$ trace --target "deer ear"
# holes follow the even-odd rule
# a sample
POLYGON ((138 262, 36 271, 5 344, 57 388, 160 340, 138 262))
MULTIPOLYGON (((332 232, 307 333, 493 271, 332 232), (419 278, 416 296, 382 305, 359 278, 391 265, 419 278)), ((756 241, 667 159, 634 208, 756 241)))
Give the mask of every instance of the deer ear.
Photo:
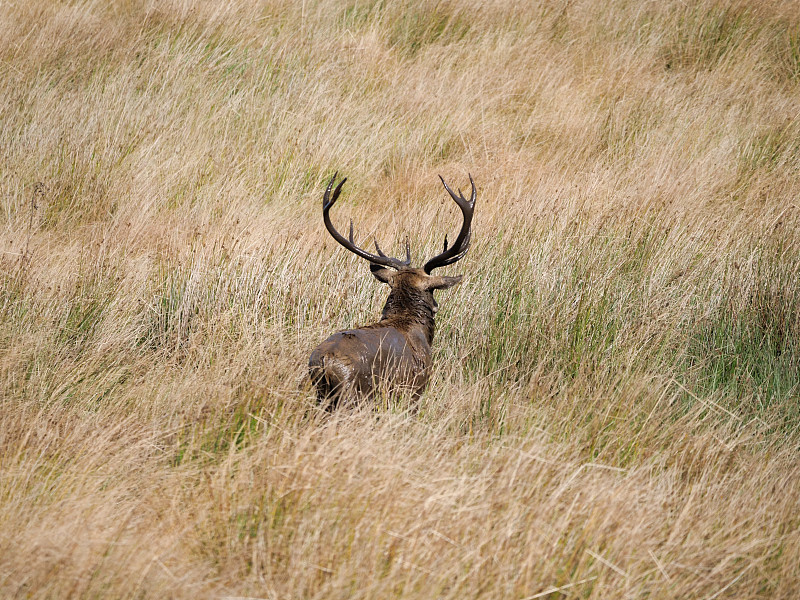
POLYGON ((431 276, 426 289, 434 290, 432 289, 438 290, 451 288, 461 282, 463 276, 450 277, 442 276, 431 276))
POLYGON ((374 264, 370 264, 370 270, 375 278, 384 283, 391 285, 390 281, 392 276, 396 272, 392 269, 383 267, 379 265, 374 264))

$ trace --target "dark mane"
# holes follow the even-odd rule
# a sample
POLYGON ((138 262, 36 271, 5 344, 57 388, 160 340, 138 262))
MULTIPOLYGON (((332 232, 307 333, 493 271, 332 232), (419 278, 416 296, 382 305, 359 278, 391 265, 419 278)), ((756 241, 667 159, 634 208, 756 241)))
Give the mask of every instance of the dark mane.
POLYGON ((424 294, 407 283, 403 282, 391 291, 383 310, 381 319, 375 326, 383 326, 390 325, 407 332, 415 325, 422 327, 429 345, 433 340, 435 324, 434 317, 434 308, 427 300, 424 294))

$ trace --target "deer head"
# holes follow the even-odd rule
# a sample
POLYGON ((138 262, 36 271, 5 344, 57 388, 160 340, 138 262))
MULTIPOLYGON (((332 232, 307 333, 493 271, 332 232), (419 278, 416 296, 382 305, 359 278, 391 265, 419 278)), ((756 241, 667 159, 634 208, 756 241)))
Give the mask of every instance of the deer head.
POLYGON ((457 196, 440 175, 443 186, 462 211, 463 219, 461 229, 454 243, 450 247, 445 234, 443 251, 426 262, 421 269, 411 267, 411 251, 407 240, 405 260, 388 256, 381 250, 376 240, 374 241, 377 254, 373 254, 357 246, 354 241, 354 227, 351 219, 348 239, 335 230, 330 218, 330 209, 336 202, 347 179, 345 178, 333 189, 338 172, 331 179, 323 196, 323 218, 326 229, 335 240, 351 252, 369 261, 372 274, 380 281, 389 285, 392 291, 384 309, 384 318, 402 308, 408 308, 422 304, 429 308, 432 316, 437 312, 438 306, 433 296, 433 291, 452 287, 461 281, 462 276, 451 277, 431 275, 434 269, 452 264, 464 257, 469 247, 471 238, 471 226, 476 198, 476 190, 473 178, 469 176, 471 184, 471 198, 467 201, 460 189, 457 196))

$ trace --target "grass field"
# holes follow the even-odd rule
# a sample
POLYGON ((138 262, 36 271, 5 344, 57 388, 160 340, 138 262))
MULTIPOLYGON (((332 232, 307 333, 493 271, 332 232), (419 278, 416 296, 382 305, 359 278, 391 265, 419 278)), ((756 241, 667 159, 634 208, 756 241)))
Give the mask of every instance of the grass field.
POLYGON ((0 596, 11 598, 550 598, 798 598, 800 588, 800 1, 383 1, 379 0, 75 1, 0 2, 0 596), (416 265, 440 250, 443 235, 460 227, 460 212, 440 186, 437 174, 465 190, 470 172, 479 186, 472 247, 466 258, 441 274, 465 274, 464 283, 439 295, 434 374, 415 412, 408 397, 326 415, 318 410, 306 375, 308 354, 330 332, 376 320, 388 290, 324 231, 321 192, 335 170, 349 180, 332 216, 340 231, 353 216, 359 241, 399 254, 408 235, 416 265))

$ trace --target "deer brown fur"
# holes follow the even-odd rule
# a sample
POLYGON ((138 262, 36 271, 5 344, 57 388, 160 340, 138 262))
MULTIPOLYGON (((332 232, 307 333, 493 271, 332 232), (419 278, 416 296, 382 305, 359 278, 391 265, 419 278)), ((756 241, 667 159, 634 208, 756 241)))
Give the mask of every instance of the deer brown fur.
POLYGON ((338 184, 331 199, 330 194, 336 175, 326 189, 323 200, 323 217, 327 229, 337 241, 349 250, 370 261, 370 269, 378 280, 389 285, 391 290, 378 323, 334 333, 312 352, 309 362, 310 376, 320 400, 331 410, 344 399, 369 398, 379 391, 409 391, 418 397, 427 385, 430 375, 431 349, 438 306, 434 298, 434 291, 450 288, 460 282, 462 278, 430 275, 432 269, 454 263, 463 257, 469 245, 476 190, 471 178, 472 196, 470 201, 454 194, 442 179, 444 186, 462 210, 464 220, 460 234, 452 247, 448 248, 446 238, 443 252, 426 263, 423 268, 411 268, 410 263, 410 248, 406 245, 406 261, 384 255, 376 243, 377 256, 355 246, 351 221, 349 240, 333 229, 328 212, 337 199, 345 180, 338 184))

